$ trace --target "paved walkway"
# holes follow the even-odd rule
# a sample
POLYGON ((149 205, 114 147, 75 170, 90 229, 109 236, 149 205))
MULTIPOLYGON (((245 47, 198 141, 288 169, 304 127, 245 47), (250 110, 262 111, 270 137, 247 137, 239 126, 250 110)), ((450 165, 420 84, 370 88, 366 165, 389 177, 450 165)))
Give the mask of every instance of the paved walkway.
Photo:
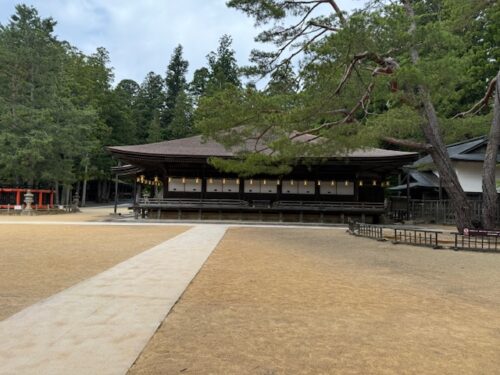
POLYGON ((67 221, 0 221, 0 225, 54 225, 58 226, 62 225, 75 226, 177 226, 223 226, 227 228, 239 228, 243 227, 252 228, 276 228, 299 229, 313 229, 336 230, 345 230, 348 228, 347 224, 323 225, 313 225, 305 224, 299 225, 291 223, 270 223, 266 224, 254 223, 247 223, 243 222, 239 223, 224 222, 218 223, 194 221, 174 221, 170 222, 150 221, 143 221, 73 221, 75 222, 67 221))
POLYGON ((106 271, 27 308, 0 323, 0 374, 124 374, 134 362, 160 324, 200 269, 205 261, 226 232, 227 226, 219 225, 201 225, 191 229, 106 271))

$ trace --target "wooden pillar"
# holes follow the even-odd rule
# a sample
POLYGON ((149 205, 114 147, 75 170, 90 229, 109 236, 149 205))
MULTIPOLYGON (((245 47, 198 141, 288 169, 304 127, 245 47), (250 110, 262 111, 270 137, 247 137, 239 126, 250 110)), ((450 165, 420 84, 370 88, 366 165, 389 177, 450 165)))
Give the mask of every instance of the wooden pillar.
POLYGON ((54 190, 51 190, 50 195, 50 207, 53 208, 54 204, 54 190))
POLYGON ((321 179, 317 178, 314 180, 315 188, 315 199, 316 201, 320 201, 321 199, 320 189, 320 185, 318 185, 318 183, 320 180, 321 179))
POLYGON ((116 174, 115 177, 115 190, 114 195, 115 193, 114 200, 114 214, 117 214, 118 196, 118 174, 116 174))
POLYGON ((407 207, 407 211, 406 216, 407 214, 407 220, 411 219, 410 218, 410 175, 408 170, 406 177, 406 182, 407 198, 406 203, 407 207))
POLYGON ((206 170, 206 165, 203 165, 201 183, 201 199, 204 199, 206 195, 206 186, 207 182, 206 179, 207 175, 206 170))
POLYGON ((359 183, 358 178, 356 175, 353 179, 354 199, 355 202, 359 202, 359 183))
POLYGON ((134 176, 133 194, 133 205, 135 206, 137 203, 137 178, 138 177, 134 176))
POLYGON ((39 209, 43 204, 43 192, 40 191, 39 194, 38 199, 38 203, 37 205, 39 209))
POLYGON ((18 189, 16 191, 16 205, 21 205, 21 191, 22 190, 18 189))

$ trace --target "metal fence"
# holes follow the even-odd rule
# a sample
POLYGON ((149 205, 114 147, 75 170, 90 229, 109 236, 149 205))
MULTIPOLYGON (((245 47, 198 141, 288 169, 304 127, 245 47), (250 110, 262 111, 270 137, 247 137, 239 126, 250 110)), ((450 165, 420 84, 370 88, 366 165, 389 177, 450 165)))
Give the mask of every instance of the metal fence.
POLYGON ((383 236, 383 226, 379 225, 368 224, 360 223, 349 223, 349 229, 350 233, 359 236, 378 240, 383 241, 385 240, 383 236))
MULTIPOLYGON (((454 225, 456 222, 451 204, 449 200, 414 200, 416 199, 407 200, 406 197, 391 197, 389 205, 389 215, 392 219, 397 221, 408 220, 413 220, 428 223, 432 223, 454 225)), ((472 207, 473 219, 479 220, 481 212, 482 204, 481 200, 469 200, 472 207)), ((497 221, 500 220, 500 208, 497 212, 497 221)))
POLYGON ((436 249, 441 247, 439 243, 438 235, 442 233, 438 231, 425 230, 421 229, 410 229, 394 228, 394 244, 402 243, 410 245, 429 247, 436 249))
POLYGON ((492 235, 466 235, 458 233, 453 233, 455 238, 454 239, 454 250, 470 250, 486 252, 500 252, 500 240, 498 234, 492 235))

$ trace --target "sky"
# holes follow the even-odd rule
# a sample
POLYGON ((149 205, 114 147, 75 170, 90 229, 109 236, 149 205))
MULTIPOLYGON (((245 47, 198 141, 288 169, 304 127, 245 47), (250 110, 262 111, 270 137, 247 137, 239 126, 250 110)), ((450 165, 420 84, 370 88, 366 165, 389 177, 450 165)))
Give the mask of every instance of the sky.
MULTIPOLYGON (((239 65, 246 65, 252 48, 263 48, 253 40, 258 32, 251 19, 241 12, 225 7, 226 0, 24 0, 23 3, 34 6, 43 18, 51 17, 58 22, 54 32, 60 40, 65 40, 85 53, 90 54, 100 47, 104 47, 109 51, 116 83, 123 79, 132 79, 141 83, 148 72, 153 71, 158 74, 164 75, 173 50, 179 43, 184 46, 184 56, 189 62, 189 76, 197 69, 206 65, 206 55, 217 48, 219 39, 224 33, 233 37, 233 45, 239 65)), ((0 24, 6 24, 20 1, 12 0, 0 0, 0 24)), ((338 0, 340 8, 347 11, 362 6, 362 0, 338 0)))

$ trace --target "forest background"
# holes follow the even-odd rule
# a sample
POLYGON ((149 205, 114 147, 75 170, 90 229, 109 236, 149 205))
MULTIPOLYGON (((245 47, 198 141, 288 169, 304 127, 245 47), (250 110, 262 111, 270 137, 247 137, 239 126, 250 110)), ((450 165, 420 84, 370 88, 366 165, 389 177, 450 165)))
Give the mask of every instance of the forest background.
POLYGON ((198 133, 217 138, 229 147, 257 134, 275 151, 270 159, 249 153, 233 164, 214 160, 217 166, 243 175, 267 171, 285 171, 297 156, 305 154, 319 155, 326 149, 340 153, 352 148, 376 146, 405 149, 425 141, 415 92, 410 89, 418 82, 426 84, 436 110, 444 143, 449 143, 487 134, 491 128, 493 100, 487 100, 475 107, 485 96, 498 71, 500 58, 500 5, 494 0, 416 0, 411 2, 415 15, 415 34, 408 33, 412 25, 404 10, 404 2, 370 1, 365 8, 350 13, 331 11, 332 1, 231 0, 227 5, 253 16, 258 26, 273 24, 256 39, 273 47, 253 52, 251 67, 238 67, 228 34, 221 37, 219 47, 208 54, 206 66, 195 71, 189 83, 186 77, 189 63, 183 57, 181 44, 174 50, 163 75, 151 71, 140 84, 132 80, 113 81, 113 70, 106 49, 100 48, 88 56, 54 35, 55 20, 41 18, 36 9, 19 4, 9 23, 0 26, 0 185, 49 187, 66 192, 93 180, 96 201, 106 201, 110 194, 111 166, 115 164, 104 148, 109 145, 139 144, 183 137, 198 133), (289 135, 316 129, 317 136, 329 141, 320 144, 298 146, 289 135), (410 44, 418 46, 419 64, 410 64, 410 44), (243 126, 246 131, 227 132, 243 126))

